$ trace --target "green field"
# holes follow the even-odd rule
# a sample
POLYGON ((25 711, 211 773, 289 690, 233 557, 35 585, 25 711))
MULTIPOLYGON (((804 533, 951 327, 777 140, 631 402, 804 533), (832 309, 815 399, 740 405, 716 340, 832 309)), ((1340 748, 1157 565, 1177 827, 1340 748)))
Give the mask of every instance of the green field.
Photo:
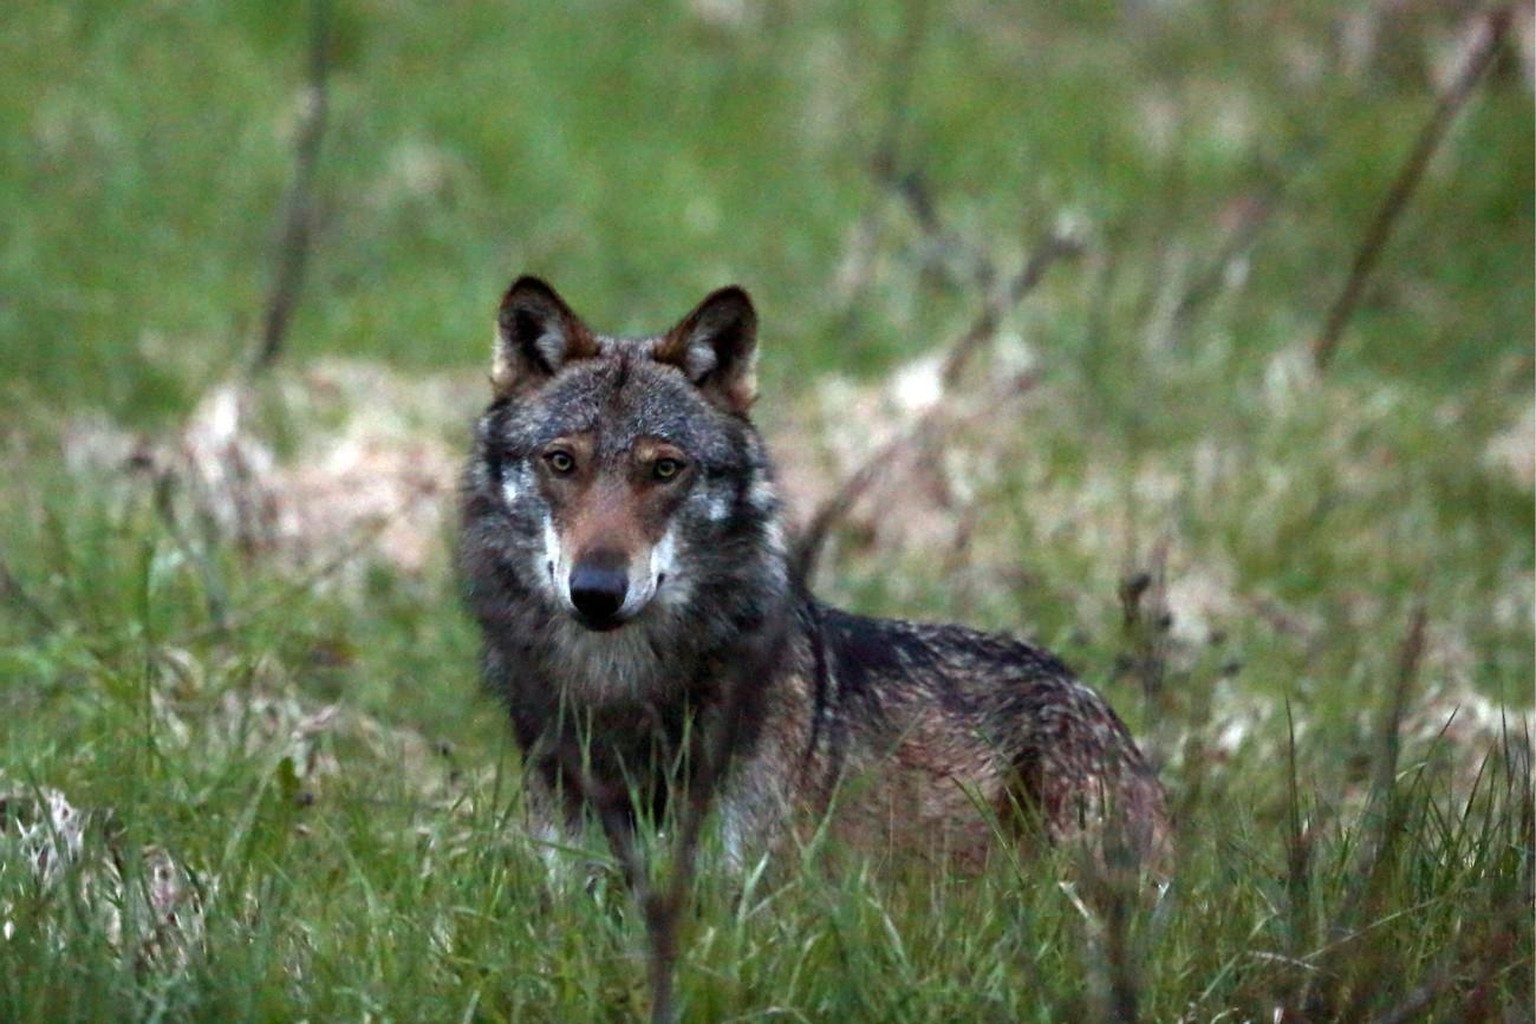
POLYGON ((645 935, 621 888, 550 872, 518 816, 516 750, 476 679, 476 640, 452 576, 454 475, 485 388, 491 317, 501 290, 521 271, 542 274, 599 328, 658 330, 725 282, 747 286, 762 317, 762 424, 803 514, 891 437, 909 437, 874 490, 837 525, 816 579, 822 595, 867 612, 967 621, 1046 642, 1110 697, 1160 763, 1179 817, 1179 865, 1163 900, 1101 892, 1080 865, 999 859, 983 878, 934 877, 791 852, 741 877, 707 849, 677 977, 684 1021, 1518 1021, 1532 1019, 1532 720, 1536 602, 1536 288, 1531 17, 1524 9, 1408 195, 1329 360, 1311 354, 1372 222, 1477 32, 1453 4, 752 2, 407 5, 361 0, 322 4, 324 119, 308 87, 317 7, 284 3, 13 3, 0 32, 0 1004, 0 1021, 619 1021, 647 1012, 645 935), (291 322, 270 368, 251 371, 285 258, 305 254, 291 322), (1067 251, 1018 302, 998 297, 1051 237, 1067 251), (940 393, 930 369, 991 309, 969 362, 940 393), (309 186, 295 188, 305 132, 320 126, 309 186), (296 195, 310 232, 297 246, 283 225, 296 195))

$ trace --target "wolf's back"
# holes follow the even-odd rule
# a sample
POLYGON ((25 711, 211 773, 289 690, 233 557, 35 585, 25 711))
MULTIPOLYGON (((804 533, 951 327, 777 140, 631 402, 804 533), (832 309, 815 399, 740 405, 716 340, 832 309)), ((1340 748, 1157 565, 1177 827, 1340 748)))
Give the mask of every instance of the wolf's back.
POLYGON ((812 763, 821 778, 807 790, 837 805, 837 813, 860 827, 879 820, 898 845, 943 843, 961 860, 984 860, 997 826, 1035 832, 1051 843, 1113 834, 1141 856, 1161 857, 1168 837, 1163 789, 1123 723, 1104 700, 1052 653, 1011 637, 963 627, 861 616, 807 600, 799 618, 806 639, 798 670, 809 673, 812 763))

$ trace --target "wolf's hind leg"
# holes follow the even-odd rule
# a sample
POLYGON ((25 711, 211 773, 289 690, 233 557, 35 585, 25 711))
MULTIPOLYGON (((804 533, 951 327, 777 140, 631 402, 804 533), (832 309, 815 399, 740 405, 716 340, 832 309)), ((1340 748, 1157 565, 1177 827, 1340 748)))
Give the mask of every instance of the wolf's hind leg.
POLYGON ((1167 855, 1168 825, 1163 788, 1123 724, 1099 695, 1076 681, 1057 679, 1034 686, 1025 700, 1025 742, 1016 760, 1019 800, 1052 845, 1086 842, 1099 862, 1124 861, 1127 856, 1156 870, 1167 855))

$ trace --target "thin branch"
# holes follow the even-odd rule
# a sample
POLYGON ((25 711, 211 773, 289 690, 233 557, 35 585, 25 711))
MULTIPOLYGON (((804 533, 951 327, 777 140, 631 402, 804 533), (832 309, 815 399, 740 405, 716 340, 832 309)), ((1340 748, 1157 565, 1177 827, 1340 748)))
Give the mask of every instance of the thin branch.
POLYGON ((1280 186, 1273 181, 1261 187, 1258 192, 1243 199, 1239 214, 1210 263, 1181 298, 1174 312, 1175 321, 1186 325, 1198 310, 1221 291, 1232 265, 1251 250, 1279 207, 1280 186))
MULTIPOLYGON (((791 577, 808 585, 827 539, 832 530, 882 477, 901 453, 929 446, 943 436, 951 425, 945 420, 949 410, 942 402, 928 409, 906 430, 888 441, 874 452, 854 471, 846 477, 836 491, 820 503, 801 533, 791 554, 791 577)), ((1026 371, 1011 378, 988 395, 987 406, 993 408, 1033 389, 1039 378, 1035 371, 1026 371)))
POLYGON ((1285 700, 1287 738, 1288 828, 1286 838, 1286 859, 1287 863, 1286 886, 1288 926, 1288 953, 1294 958, 1303 957, 1313 937, 1313 879, 1314 845, 1311 826, 1302 808, 1300 792, 1295 723, 1291 702, 1288 694, 1285 700))
POLYGON ((928 31, 929 24, 927 0, 913 0, 908 6, 901 39, 888 59, 890 92, 884 120, 873 158, 873 169, 876 179, 885 184, 900 178, 899 155, 911 116, 911 94, 916 80, 915 67, 928 31))
POLYGON ((995 265, 987 252, 945 225, 930 184, 920 170, 912 170, 897 174, 893 167, 888 175, 879 177, 879 182, 909 214, 920 233, 917 255, 918 270, 923 278, 953 288, 975 285, 990 292, 997 276, 995 265))
MULTIPOLYGON (((946 403, 938 401, 904 431, 868 456, 813 512, 789 560, 794 579, 810 582, 828 535, 901 453, 930 443, 945 431, 946 403)), ((1081 253, 1081 243, 1065 233, 1051 231, 1009 284, 991 297, 963 335, 950 345, 939 374, 947 391, 960 377, 983 344, 996 335, 1004 316, 1034 290, 1054 262, 1081 253)), ((1031 372, 1023 373, 1007 383, 989 404, 994 405, 1032 389, 1038 377, 1031 372)))
POLYGON ((1529 905, 1499 908, 1495 912, 1495 924, 1485 932, 1472 956, 1454 947, 1445 951, 1428 973, 1427 979, 1390 1011, 1376 1018, 1373 1024, 1407 1024, 1420 1019, 1453 989, 1466 991, 1459 1008, 1464 1014, 1469 1008, 1468 1003, 1477 998, 1492 984, 1497 974, 1527 952, 1513 933, 1513 927, 1518 917, 1529 913, 1529 905), (1470 985, 1467 977, 1468 967, 1475 968, 1470 985))
POLYGON ((652 894, 643 903, 650 945, 650 972, 652 991, 652 1019, 655 1024, 671 1024, 677 1019, 675 976, 682 911, 693 887, 702 827, 740 741, 747 711, 746 703, 780 651, 788 628, 789 613, 783 610, 776 620, 766 625, 751 648, 739 652, 721 710, 722 718, 703 751, 705 761, 699 774, 690 783, 681 818, 669 882, 661 892, 652 894))
MULTIPOLYGON (((840 486, 818 505, 801 534, 791 557, 792 577, 798 580, 809 582, 831 529, 842 520, 902 452, 931 442, 942 434, 947 407, 942 401, 927 409, 909 428, 873 452, 858 468, 844 478, 840 486)), ((1065 234, 1054 232, 1048 234, 1019 273, 989 299, 969 328, 952 344, 941 365, 940 375, 946 391, 958 382, 973 356, 998 330, 1004 316, 1038 286, 1049 267, 1061 259, 1081 253, 1080 243, 1065 234)), ((1038 378, 1028 371, 1007 383, 993 400, 1000 401, 1032 389, 1038 378)))
POLYGON ((763 627, 755 641, 728 660, 722 704, 713 709, 699 709, 695 725, 709 730, 699 753, 701 764, 687 784, 666 879, 659 886, 653 878, 625 805, 604 790, 575 750, 566 755, 565 772, 579 786, 583 800, 595 810, 611 850, 618 861, 643 916, 647 940, 647 966, 654 1024, 673 1024, 678 1016, 675 982, 684 909, 693 887, 703 826, 740 743, 748 712, 748 701, 757 691, 756 682, 771 670, 771 662, 780 652, 788 629, 789 613, 785 610, 763 627))
POLYGON ((875 271, 875 253, 886 224, 882 214, 887 202, 885 192, 900 175, 901 151, 911 110, 910 96, 916 77, 914 70, 928 26, 928 0, 912 0, 908 8, 902 37, 883 63, 889 70, 889 91, 883 124, 875 141, 869 169, 878 190, 857 223, 838 277, 838 290, 845 304, 844 319, 851 321, 858 306, 858 296, 865 291, 875 271))
POLYGON ((0 595, 9 604, 27 613, 41 630, 50 633, 57 631, 57 623, 41 604, 31 596, 16 577, 5 560, 0 557, 0 595))
POLYGON ((1399 649, 1398 664, 1386 717, 1381 724, 1372 788, 1374 799, 1385 800, 1395 790, 1401 740, 1401 725, 1409 705, 1426 647, 1426 635, 1428 616, 1425 597, 1426 583, 1420 580, 1410 613, 1408 625, 1399 649))
POLYGON ((197 545, 183 528, 175 507, 174 497, 178 480, 174 471, 166 470, 156 474, 153 484, 153 503, 155 511, 182 555, 195 567, 203 586, 205 603, 213 631, 220 635, 227 635, 229 630, 228 602, 227 591, 207 545, 197 545))
POLYGON ((267 614, 287 607, 299 598, 310 592, 322 582, 338 573, 373 545, 391 524, 389 517, 381 517, 355 531, 350 541, 328 559, 264 600, 252 602, 239 611, 229 613, 221 624, 217 622, 185 634, 180 641, 185 644, 234 634, 267 614))
POLYGON ((1323 331, 1311 344, 1311 355, 1318 370, 1326 369, 1336 350, 1343 331, 1358 305, 1366 283, 1379 259, 1391 233, 1421 181, 1448 128, 1467 101, 1479 80, 1492 63, 1513 20, 1514 7, 1505 6, 1483 14, 1480 37, 1457 76, 1441 95, 1434 110, 1422 129, 1415 145, 1378 210, 1361 243, 1343 288, 1332 306, 1323 331))
MULTIPOLYGON (((1400 643, 1397 669, 1379 728, 1368 804, 1377 818, 1364 838, 1350 885, 1328 924, 1328 932, 1340 938, 1303 958, 1317 966, 1321 974, 1309 976, 1297 994, 1297 1005, 1304 1008, 1307 1019, 1332 1016, 1338 1012, 1336 1004, 1347 995, 1339 980, 1348 976, 1349 947, 1381 922, 1357 926, 1380 898, 1387 869, 1391 866, 1407 808, 1397 786, 1401 728, 1425 652, 1428 620, 1424 581, 1419 582, 1405 633, 1400 643)), ((1300 916, 1301 907, 1292 906, 1293 922, 1311 931, 1310 921, 1300 916)), ((1363 1008, 1357 1007, 1355 1012, 1345 1014, 1341 1019, 1363 1019, 1363 1008)), ((1288 850, 1291 859, 1310 854, 1309 849, 1288 850)), ((1309 865, 1293 863, 1292 873, 1309 865)), ((1293 879, 1292 885, 1306 880, 1302 878, 1293 879)))
POLYGON ((1123 655, 1123 666, 1135 679, 1149 713, 1155 717, 1168 671, 1169 635, 1173 622, 1167 596, 1167 562, 1171 541, 1165 534, 1154 545, 1146 568, 1130 574, 1120 584, 1118 595, 1121 604, 1124 634, 1127 649, 1123 655))
POLYGON ((261 345, 251 369, 257 374, 271 367, 281 354, 302 287, 313 239, 315 220, 315 177, 329 109, 329 0, 310 0, 311 28, 306 103, 295 144, 295 174, 286 202, 272 285, 265 306, 261 345))
POLYGON ((941 379, 946 390, 957 384, 969 362, 985 343, 996 335, 1004 317, 1037 287, 1050 267, 1060 260, 1077 256, 1082 252, 1082 244, 1078 239, 1062 231, 1054 230, 1045 234, 1024 266, 1003 288, 992 295, 964 335, 953 345, 942 366, 941 379))

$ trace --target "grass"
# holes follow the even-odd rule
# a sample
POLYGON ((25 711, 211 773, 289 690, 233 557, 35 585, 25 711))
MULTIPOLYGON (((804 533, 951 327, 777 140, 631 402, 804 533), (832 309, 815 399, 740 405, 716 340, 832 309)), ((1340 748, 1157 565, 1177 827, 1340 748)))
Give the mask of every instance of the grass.
POLYGON ((247 364, 256 342, 298 126, 308 26, 302 5, 16 5, 0 48, 11 86, 0 99, 1 351, 0 604, 0 1018, 11 1020, 627 1020, 647 1008, 642 930, 622 892, 553 873, 520 825, 511 739, 474 684, 476 645, 450 570, 452 464, 482 393, 487 323, 497 291, 522 269, 544 273, 597 324, 620 331, 658 326, 728 279, 748 285, 764 315, 764 420, 794 496, 813 501, 912 412, 894 398, 893 373, 955 339, 1048 229, 1069 224, 1083 246, 1019 305, 947 401, 956 417, 931 458, 878 487, 834 536, 820 591, 864 611, 966 620, 1043 639, 1111 697, 1159 759, 1180 816, 1180 864, 1163 902, 1095 905, 1073 864, 997 862, 979 879, 802 870, 794 850, 762 873, 730 878, 707 850, 678 980, 685 1020, 1110 1020, 1426 1020, 1519 1020, 1532 1014, 1533 357, 1533 133, 1529 74, 1511 51, 1472 97, 1400 221, 1334 362, 1319 375, 1304 360, 1373 212, 1432 106, 1459 24, 1436 11, 1343 13, 1326 4, 1114 6, 689 4, 442 10, 337 4, 314 250, 286 353, 251 390, 235 441, 255 480, 245 492, 199 482, 213 461, 188 449, 214 419, 204 398, 247 364), (1028 359, 1039 378, 1019 399, 987 406, 974 396, 1028 359), (1116 595, 1137 572, 1150 584, 1133 617, 1116 595), (77 811, 78 835, 42 811, 52 793, 77 811))

